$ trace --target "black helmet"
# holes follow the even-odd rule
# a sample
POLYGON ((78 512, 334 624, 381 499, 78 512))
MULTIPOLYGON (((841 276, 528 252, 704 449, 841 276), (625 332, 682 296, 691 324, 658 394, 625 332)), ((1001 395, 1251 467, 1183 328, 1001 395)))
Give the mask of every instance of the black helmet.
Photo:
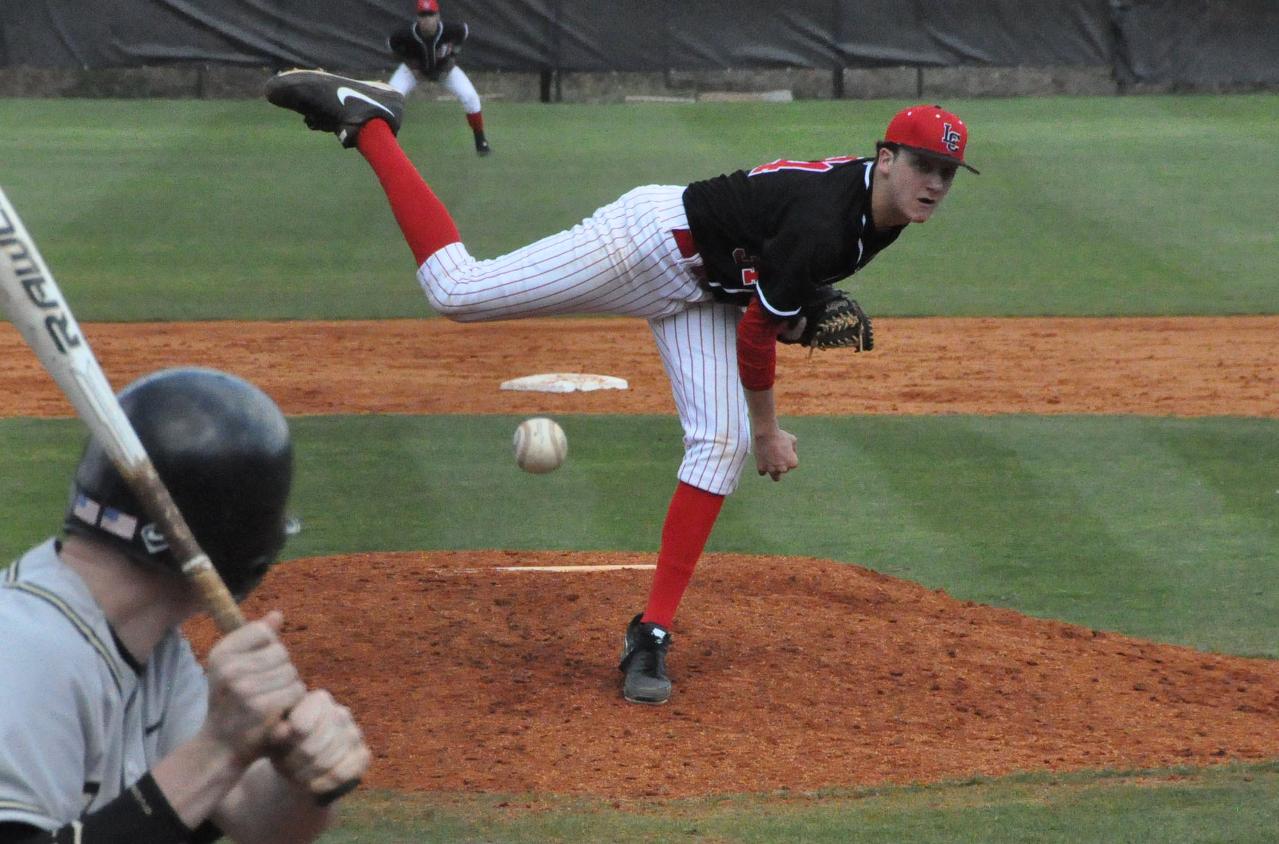
MULTIPOLYGON (((118 397, 157 471, 199 543, 237 600, 243 598, 259 583, 280 552, 291 527, 285 508, 292 480, 292 447, 287 421, 274 401, 257 387, 237 377, 211 369, 175 368, 154 373, 130 384, 118 397)), ((105 541, 143 561, 161 563, 176 571, 177 566, 160 531, 146 516, 102 447, 91 437, 76 471, 65 527, 66 531, 105 541)))

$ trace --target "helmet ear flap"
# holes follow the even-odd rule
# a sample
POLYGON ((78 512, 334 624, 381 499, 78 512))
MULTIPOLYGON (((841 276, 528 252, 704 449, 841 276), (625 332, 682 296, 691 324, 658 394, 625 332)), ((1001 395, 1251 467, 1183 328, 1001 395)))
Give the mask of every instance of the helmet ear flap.
MULTIPOLYGON (((193 534, 233 594, 242 599, 260 581, 283 548, 290 522, 286 509, 292 481, 292 446, 287 421, 276 404, 260 389, 238 377, 211 369, 183 368, 160 371, 131 384, 120 393, 120 403, 193 534)), ((68 532, 103 540, 137 560, 175 568, 176 563, 161 532, 146 517, 137 500, 100 445, 90 439, 77 469, 64 525, 68 532)))

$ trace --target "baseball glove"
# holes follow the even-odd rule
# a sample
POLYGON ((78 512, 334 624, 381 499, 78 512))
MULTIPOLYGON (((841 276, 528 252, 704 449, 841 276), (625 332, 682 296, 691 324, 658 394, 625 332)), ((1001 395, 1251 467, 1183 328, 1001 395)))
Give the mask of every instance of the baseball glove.
POLYGON ((803 308, 800 314, 779 337, 780 342, 800 345, 813 349, 852 348, 855 352, 870 351, 873 347, 873 332, 871 320, 858 303, 841 291, 829 286, 821 289, 817 299, 803 308))

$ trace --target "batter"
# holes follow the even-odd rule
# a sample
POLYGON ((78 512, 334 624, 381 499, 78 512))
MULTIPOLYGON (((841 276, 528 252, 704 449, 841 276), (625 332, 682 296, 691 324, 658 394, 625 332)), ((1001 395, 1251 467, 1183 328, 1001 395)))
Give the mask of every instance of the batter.
MULTIPOLYGON (((77 468, 63 534, 30 550, 0 574, 0 689, 0 844, 165 844, 178 841, 205 842, 224 837, 249 844, 279 841, 282 828, 297 842, 316 840, 333 821, 325 801, 363 774, 372 756, 352 715, 325 690, 306 690, 279 635, 283 616, 275 611, 228 634, 209 652, 207 678, 179 628, 202 608, 196 589, 178 570, 173 554, 99 444, 91 440, 77 468)), ((289 531, 286 507, 292 479, 292 447, 286 419, 272 399, 246 381, 212 369, 166 369, 131 384, 120 396, 121 406, 201 546, 237 601, 251 593, 274 563, 289 531)))
POLYGON ((579 313, 602 313, 642 317, 649 322, 670 381, 684 434, 684 456, 664 525, 655 574, 645 610, 627 625, 620 665, 625 699, 636 703, 665 704, 672 692, 665 666, 673 618, 726 496, 736 489, 743 466, 753 451, 757 472, 777 480, 798 466, 796 437, 779 426, 773 394, 776 342, 795 339, 807 307, 828 297, 831 285, 861 269, 913 222, 925 223, 948 194, 959 166, 977 172, 963 160, 968 131, 962 119, 936 105, 904 108, 891 121, 874 157, 839 157, 816 161, 782 160, 683 186, 653 185, 634 189, 572 228, 497 258, 477 261, 464 247, 452 218, 396 142, 404 98, 389 86, 300 69, 279 74, 266 84, 269 101, 302 114, 310 128, 335 132, 345 147, 358 147, 379 179, 418 266, 418 278, 432 306, 450 320, 478 321, 579 313))

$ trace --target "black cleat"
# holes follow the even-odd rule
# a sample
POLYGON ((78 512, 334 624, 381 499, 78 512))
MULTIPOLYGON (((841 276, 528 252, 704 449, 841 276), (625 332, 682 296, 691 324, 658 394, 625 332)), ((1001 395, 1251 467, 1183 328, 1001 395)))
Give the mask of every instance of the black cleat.
POLYGON ((671 696, 672 685, 666 674, 666 654, 672 640, 671 634, 657 624, 641 622, 642 614, 637 614, 627 626, 619 668, 625 675, 623 686, 623 696, 629 702, 653 705, 665 704, 671 696))
POLYGON ((475 134, 475 147, 476 153, 480 156, 488 156, 491 152, 491 147, 483 134, 475 134))
POLYGON ((314 130, 335 133, 344 147, 354 147, 360 128, 370 120, 381 118, 387 122, 393 133, 398 133, 404 112, 404 97, 392 87, 381 82, 356 80, 319 70, 291 70, 277 74, 266 82, 265 95, 272 104, 301 113, 308 127, 314 130))

